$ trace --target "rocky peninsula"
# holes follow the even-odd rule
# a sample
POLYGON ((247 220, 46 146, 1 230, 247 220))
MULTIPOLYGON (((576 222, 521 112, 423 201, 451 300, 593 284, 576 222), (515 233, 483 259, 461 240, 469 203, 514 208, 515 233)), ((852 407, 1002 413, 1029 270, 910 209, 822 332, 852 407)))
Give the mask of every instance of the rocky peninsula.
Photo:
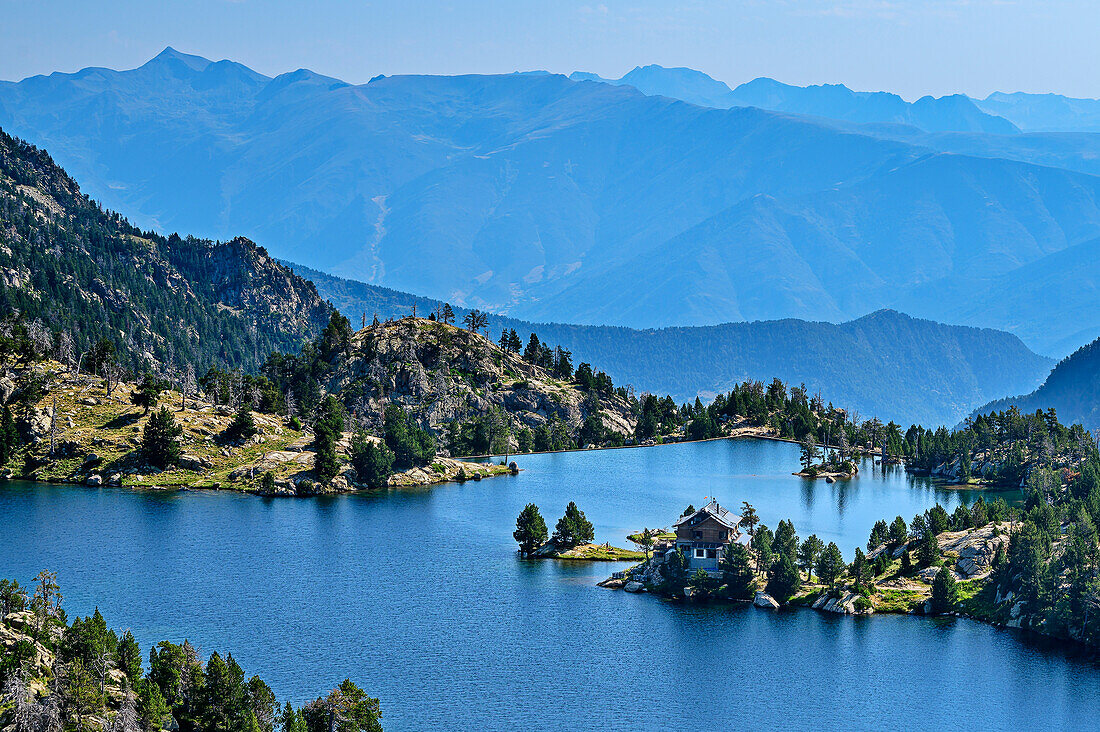
MULTIPOLYGON (((30 444, 22 462, 11 461, 0 477, 84 485, 160 489, 221 489, 276 496, 305 496, 365 489, 347 458, 353 433, 344 431, 335 444, 340 473, 328 482, 319 481, 315 473, 316 449, 311 428, 279 415, 251 411, 256 433, 245 439, 224 439, 236 413, 229 407, 167 389, 158 400, 169 408, 182 433, 177 438, 182 453, 176 465, 161 470, 144 461, 141 452, 142 436, 151 414, 133 404, 139 384, 128 382, 112 384, 97 376, 72 374, 55 362, 41 362, 30 367, 16 379, 0 377, 0 403, 5 403, 31 382, 50 384, 25 411, 30 444)), ((519 472, 517 464, 497 465, 436 456, 430 464, 390 474, 386 484, 391 487, 422 486, 451 481, 476 480, 519 472)))

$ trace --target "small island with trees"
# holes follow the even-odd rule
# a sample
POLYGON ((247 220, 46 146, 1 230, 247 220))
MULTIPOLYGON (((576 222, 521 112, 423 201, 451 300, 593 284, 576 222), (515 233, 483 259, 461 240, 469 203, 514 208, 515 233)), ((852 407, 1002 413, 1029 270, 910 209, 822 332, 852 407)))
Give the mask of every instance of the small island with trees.
POLYGON ((567 560, 602 561, 638 561, 646 556, 641 552, 614 547, 609 544, 594 544, 594 527, 574 502, 570 500, 563 516, 558 520, 553 535, 548 535, 546 524, 536 504, 527 504, 518 517, 513 535, 519 546, 519 556, 526 558, 549 558, 567 560))

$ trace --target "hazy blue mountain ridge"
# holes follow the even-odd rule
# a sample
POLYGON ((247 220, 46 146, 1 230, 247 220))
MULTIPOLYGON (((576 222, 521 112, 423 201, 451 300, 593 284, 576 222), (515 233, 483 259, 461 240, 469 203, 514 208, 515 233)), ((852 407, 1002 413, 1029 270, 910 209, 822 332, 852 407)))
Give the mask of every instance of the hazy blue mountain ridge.
MULTIPOLYGON (((273 254, 356 279, 529 319, 649 327, 784 318, 843 321, 882 307, 1017 332, 1048 353, 1092 337, 1079 326, 1098 303, 1084 296, 1050 312, 1036 307, 1024 320, 1011 305, 1015 292, 996 289, 1005 276, 1026 282, 1028 267, 1043 261, 1051 280, 1078 275, 1070 261, 1053 255, 1100 237, 1099 179, 1076 171, 1095 172, 1097 143, 1089 136, 928 133, 902 123, 861 124, 819 116, 843 110, 815 106, 815 116, 742 107, 716 109, 643 93, 631 85, 578 81, 547 73, 444 77, 392 76, 355 86, 302 69, 270 79, 231 61, 213 62, 169 49, 138 69, 120 72, 97 68, 0 84, 0 125, 49 149, 105 205, 128 212, 140 225, 226 238, 241 234, 265 243, 273 254)), ((696 72, 645 67, 627 75, 633 84, 683 76, 681 87, 701 96, 719 94, 723 85, 696 72)), ((756 94, 795 94, 792 86, 752 82, 756 94)), ((898 106, 892 95, 855 96, 861 103, 898 106)), ((813 92, 825 100, 853 93, 831 86, 813 92)), ((1079 292, 1090 293, 1099 280, 1080 282, 1079 292)))
POLYGON ((972 414, 982 414, 1006 409, 1014 405, 1023 412, 1045 411, 1054 407, 1062 424, 1080 423, 1090 430, 1100 429, 1100 338, 1079 349, 1056 365, 1042 385, 1034 391, 1020 396, 1004 398, 988 403, 976 410, 972 414))
MULTIPOLYGON (((575 364, 584 360, 609 373, 615 382, 662 394, 669 393, 681 401, 711 397, 746 379, 768 380, 777 376, 793 384, 802 384, 843 406, 907 424, 916 421, 931 425, 957 422, 976 404, 993 395, 1031 389, 1047 374, 1053 360, 1032 353, 1014 336, 994 330, 944 325, 890 311, 882 311, 839 325, 790 319, 689 327, 636 330, 622 327, 530 322, 491 314, 488 330, 495 341, 503 328, 514 328, 525 341, 533 331, 544 341, 570 349, 575 364)), ((397 318, 411 314, 414 306, 422 317, 438 308, 440 301, 332 276, 306 267, 283 262, 316 285, 319 292, 358 326, 362 320, 397 318)), ((455 307, 459 319, 468 311, 455 307)))
POLYGON ((648 95, 659 95, 682 100, 698 105, 719 108, 746 106, 860 123, 896 123, 914 126, 928 132, 977 132, 1006 135, 1020 132, 1016 125, 994 113, 983 111, 971 98, 958 94, 939 97, 925 96, 911 103, 890 92, 856 92, 841 84, 828 84, 802 87, 786 84, 764 76, 732 88, 702 72, 687 68, 667 68, 656 65, 635 68, 619 79, 608 79, 584 72, 574 72, 570 79, 598 81, 610 84, 633 86, 648 95))

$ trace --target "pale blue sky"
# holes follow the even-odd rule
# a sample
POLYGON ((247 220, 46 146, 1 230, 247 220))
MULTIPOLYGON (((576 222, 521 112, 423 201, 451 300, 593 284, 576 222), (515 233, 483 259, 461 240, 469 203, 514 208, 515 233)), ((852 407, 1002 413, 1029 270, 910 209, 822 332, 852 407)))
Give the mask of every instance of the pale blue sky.
POLYGON ((797 84, 841 82, 860 90, 890 90, 912 99, 924 94, 967 93, 981 97, 994 90, 1017 90, 1100 97, 1100 3, 1090 0, 683 0, 674 2, 597 0, 478 0, 365 2, 360 0, 189 0, 185 1, 117 0, 105 4, 76 0, 0 0, 0 78, 10 80, 56 70, 71 71, 92 65, 123 69, 139 65, 168 45, 215 59, 232 58, 270 75, 302 67, 360 83, 379 73, 491 73, 541 68, 566 73, 578 69, 618 77, 637 64, 696 67, 734 86, 759 75, 797 84))

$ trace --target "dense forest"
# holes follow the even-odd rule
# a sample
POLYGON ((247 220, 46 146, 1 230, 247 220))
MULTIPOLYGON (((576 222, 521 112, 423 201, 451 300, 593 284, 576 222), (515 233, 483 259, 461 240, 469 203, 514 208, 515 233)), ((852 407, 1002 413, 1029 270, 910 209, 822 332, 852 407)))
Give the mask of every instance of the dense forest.
POLYGON ((381 732, 379 700, 370 697, 352 681, 346 680, 326 695, 297 708, 288 702, 281 707, 270 687, 258 676, 248 677, 232 655, 213 652, 205 660, 186 639, 181 645, 163 640, 150 649, 146 660, 136 639, 128 630, 120 635, 110 628, 97 608, 91 616, 69 620, 61 604, 62 596, 54 574, 43 570, 26 589, 16 581, 0 580, 0 728, 17 732, 159 732, 163 730, 190 732, 381 732))
MULTIPOLYGON (((295 349, 327 323, 331 307, 318 296, 315 287, 268 257, 265 250, 242 238, 222 243, 139 230, 120 215, 104 210, 81 193, 77 185, 43 151, 0 132, 0 314, 19 313, 32 338, 43 352, 50 338, 65 361, 82 360, 99 344, 110 344, 124 365, 136 371, 153 368, 182 370, 188 363, 201 370, 210 365, 255 369, 272 349, 295 349)), ((10 337, 10 325, 3 324, 0 337, 10 337)))

